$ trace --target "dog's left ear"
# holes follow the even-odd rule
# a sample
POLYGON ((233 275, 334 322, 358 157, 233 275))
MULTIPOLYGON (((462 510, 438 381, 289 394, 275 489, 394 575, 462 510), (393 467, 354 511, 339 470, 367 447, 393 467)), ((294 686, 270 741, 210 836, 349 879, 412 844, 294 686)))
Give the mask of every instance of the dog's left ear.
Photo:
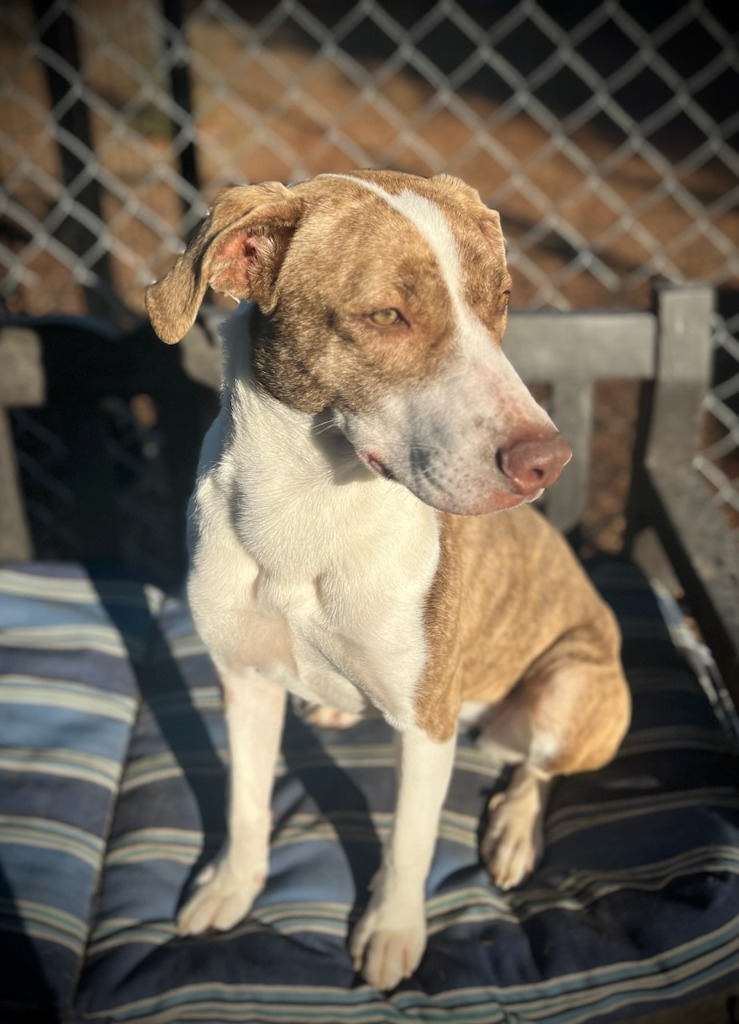
POLYGON ((278 181, 258 185, 233 187, 221 191, 196 236, 162 279, 146 289, 145 299, 147 312, 158 337, 170 344, 178 342, 192 326, 208 286, 239 299, 253 299, 267 312, 274 305, 276 277, 289 242, 302 214, 302 201, 278 181))

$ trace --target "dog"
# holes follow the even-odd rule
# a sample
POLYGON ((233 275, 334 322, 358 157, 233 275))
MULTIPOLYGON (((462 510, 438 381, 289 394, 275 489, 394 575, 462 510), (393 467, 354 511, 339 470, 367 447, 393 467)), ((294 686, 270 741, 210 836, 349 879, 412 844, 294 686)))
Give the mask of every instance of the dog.
POLYGON ((613 615, 591 586, 566 542, 530 504, 554 483, 572 452, 501 351, 511 286, 499 216, 483 204, 477 192, 451 175, 424 178, 390 170, 322 174, 288 188, 275 182, 228 188, 220 193, 197 235, 166 275, 146 290, 147 312, 159 338, 174 344, 191 328, 208 286, 243 301, 223 326, 224 358, 221 410, 204 440, 190 512, 191 542, 188 595, 197 629, 213 658, 222 682, 230 752, 227 841, 178 915, 181 936, 231 928, 246 914, 266 881, 271 787, 288 693, 329 712, 321 719, 343 725, 374 708, 396 730, 397 805, 368 903, 349 941, 355 967, 377 990, 391 990, 417 969, 426 944, 424 890, 453 761, 458 722, 474 723, 482 744, 513 765, 509 787, 490 798, 480 853, 494 883, 505 890, 524 881, 542 854, 544 806, 553 776, 599 768, 615 755, 630 719, 629 695, 619 659, 620 639, 613 615))

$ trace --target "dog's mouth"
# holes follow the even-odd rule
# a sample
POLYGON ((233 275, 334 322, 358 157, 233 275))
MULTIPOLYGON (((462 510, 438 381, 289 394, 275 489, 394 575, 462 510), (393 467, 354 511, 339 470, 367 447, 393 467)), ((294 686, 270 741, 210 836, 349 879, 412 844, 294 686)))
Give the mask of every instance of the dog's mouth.
POLYGON ((543 492, 543 488, 536 493, 525 496, 512 489, 504 478, 497 480, 498 474, 494 472, 493 479, 466 481, 460 480, 456 474, 447 481, 445 473, 430 460, 422 458, 413 459, 408 473, 396 473, 374 449, 357 452, 362 462, 377 475, 387 480, 394 481, 405 487, 421 501, 438 511, 460 515, 477 515, 510 509, 529 501, 536 500, 543 492))
POLYGON ((363 460, 374 472, 388 480, 395 480, 396 478, 394 474, 376 453, 372 452, 360 453, 360 455, 363 460))

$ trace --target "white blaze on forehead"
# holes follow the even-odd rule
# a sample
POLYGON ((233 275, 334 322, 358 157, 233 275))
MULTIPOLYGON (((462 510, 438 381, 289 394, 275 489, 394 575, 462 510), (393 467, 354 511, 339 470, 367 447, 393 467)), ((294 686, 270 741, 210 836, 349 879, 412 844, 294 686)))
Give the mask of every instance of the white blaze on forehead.
MULTIPOLYGON (((470 402, 488 407, 495 392, 500 396, 511 395, 514 405, 535 406, 539 416, 543 415, 511 364, 483 322, 464 298, 464 270, 458 245, 446 215, 435 202, 406 187, 397 194, 390 193, 372 181, 344 174, 327 174, 320 177, 334 177, 350 181, 376 195, 411 222, 429 245, 435 255, 441 277, 447 288, 454 316, 457 368, 461 364, 475 369, 479 379, 470 378, 457 396, 461 404, 466 406, 470 402), (494 377, 496 382, 494 389, 489 382, 494 377)), ((448 380, 440 384, 443 403, 454 403, 448 380)))
POLYGON ((439 207, 429 199, 405 188, 398 194, 390 193, 368 180, 340 174, 324 175, 351 181, 380 197, 392 208, 406 217, 416 228, 434 252, 443 280, 447 287, 460 326, 468 329, 474 325, 475 332, 481 330, 486 333, 485 328, 465 301, 463 295, 464 277, 457 244, 446 217, 439 207))

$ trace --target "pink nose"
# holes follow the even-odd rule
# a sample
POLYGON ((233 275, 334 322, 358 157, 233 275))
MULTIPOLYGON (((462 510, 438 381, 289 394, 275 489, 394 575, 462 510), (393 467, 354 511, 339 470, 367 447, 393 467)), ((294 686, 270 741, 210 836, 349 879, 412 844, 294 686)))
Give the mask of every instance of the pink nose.
POLYGON ((543 488, 550 487, 558 478, 562 469, 572 457, 571 447, 561 435, 557 433, 545 438, 535 437, 524 438, 514 442, 508 447, 500 450, 497 454, 498 465, 517 493, 527 497, 537 493, 543 488))

